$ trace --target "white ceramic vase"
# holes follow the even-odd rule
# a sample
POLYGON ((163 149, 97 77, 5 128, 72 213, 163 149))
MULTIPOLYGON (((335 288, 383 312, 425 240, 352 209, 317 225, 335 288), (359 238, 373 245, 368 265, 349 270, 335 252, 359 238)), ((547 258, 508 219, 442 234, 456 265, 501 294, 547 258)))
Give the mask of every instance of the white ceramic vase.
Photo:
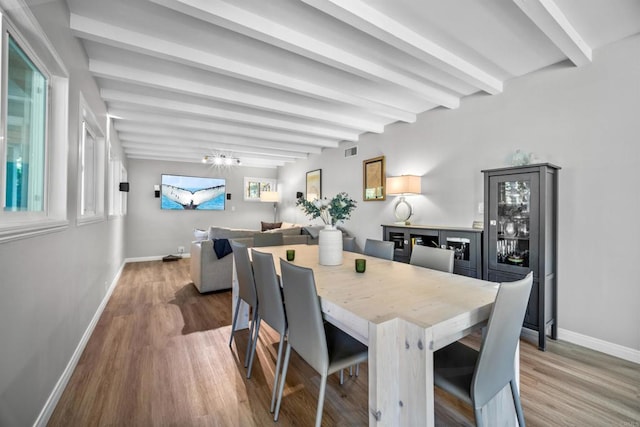
POLYGON ((342 252, 343 248, 342 232, 334 226, 326 225, 324 229, 319 231, 319 264, 328 266, 341 265, 343 256, 342 252))

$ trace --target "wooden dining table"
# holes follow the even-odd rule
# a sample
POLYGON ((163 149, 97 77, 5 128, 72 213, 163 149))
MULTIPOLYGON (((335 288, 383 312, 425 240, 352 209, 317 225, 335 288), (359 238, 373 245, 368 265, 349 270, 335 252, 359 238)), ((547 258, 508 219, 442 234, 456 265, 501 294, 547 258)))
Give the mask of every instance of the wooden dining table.
MULTIPOLYGON (((369 426, 431 426, 435 425, 434 414, 433 352, 467 335, 472 331, 486 324, 497 293, 497 284, 477 279, 344 251, 342 266, 323 266, 318 263, 318 247, 311 245, 286 245, 254 248, 259 251, 273 254, 278 275, 281 258, 286 260, 286 249, 295 249, 294 265, 312 268, 324 318, 368 346, 369 426), (366 258, 366 270, 363 274, 355 271, 355 258, 366 258)), ((515 414, 510 396, 504 391, 487 406, 483 416, 489 425, 514 425, 515 414)), ((245 306, 240 314, 239 328, 248 325, 248 312, 245 306)), ((237 282, 234 275, 232 308, 236 306, 237 282)))

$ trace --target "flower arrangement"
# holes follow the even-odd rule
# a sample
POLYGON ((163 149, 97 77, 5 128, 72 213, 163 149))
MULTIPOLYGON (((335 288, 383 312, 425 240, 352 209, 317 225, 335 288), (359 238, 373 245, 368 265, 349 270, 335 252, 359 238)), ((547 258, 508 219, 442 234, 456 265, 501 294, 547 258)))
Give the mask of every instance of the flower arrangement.
POLYGON ((319 199, 315 199, 312 203, 302 197, 298 199, 296 205, 301 207, 304 212, 313 219, 320 217, 326 225, 335 226, 339 222, 350 218, 351 212, 356 206, 356 201, 350 198, 347 193, 341 192, 329 201, 327 198, 319 199))

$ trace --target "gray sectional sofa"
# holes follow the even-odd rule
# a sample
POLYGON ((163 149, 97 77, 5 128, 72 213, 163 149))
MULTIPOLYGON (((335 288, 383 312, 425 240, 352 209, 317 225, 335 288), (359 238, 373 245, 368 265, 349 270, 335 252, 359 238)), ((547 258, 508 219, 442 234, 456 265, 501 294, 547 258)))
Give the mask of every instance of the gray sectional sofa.
MULTIPOLYGON (((190 272, 193 283, 200 293, 210 292, 215 290, 230 289, 232 285, 233 256, 229 253, 219 259, 214 249, 214 239, 232 239, 249 247, 253 247, 253 237, 261 231, 242 229, 234 229, 222 227, 210 227, 206 240, 192 242, 190 250, 190 272)), ((297 226, 266 231, 265 233, 283 233, 283 245, 306 244, 317 244, 317 231, 323 227, 298 227, 297 226)), ((355 238, 347 236, 343 237, 344 250, 355 250, 355 238)))

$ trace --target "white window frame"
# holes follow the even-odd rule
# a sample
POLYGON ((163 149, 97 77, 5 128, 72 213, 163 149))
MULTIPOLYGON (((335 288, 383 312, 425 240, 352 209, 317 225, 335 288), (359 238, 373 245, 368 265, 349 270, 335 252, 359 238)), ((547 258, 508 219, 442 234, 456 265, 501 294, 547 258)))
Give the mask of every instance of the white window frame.
POLYGON ((68 73, 56 51, 28 8, 20 8, 10 7, 13 3, 6 0, 0 0, 0 56, 1 60, 0 111, 0 243, 4 242, 62 230, 68 228, 67 211, 67 154, 68 132, 68 73), (6 130, 7 98, 8 37, 9 33, 29 58, 47 78, 48 88, 46 112, 43 210, 10 212, 5 210, 6 154, 6 130), (11 18, 4 12, 5 8, 11 10, 11 18))
POLYGON ((109 217, 117 217, 126 216, 127 210, 127 192, 119 191, 119 183, 127 181, 127 171, 119 158, 111 158, 109 164, 109 197, 110 201, 109 206, 109 217))
POLYGON ((257 197, 249 197, 248 191, 249 187, 249 183, 255 182, 259 182, 262 187, 262 184, 269 184, 271 189, 270 191, 276 191, 276 183, 277 183, 275 178, 266 178, 248 177, 244 177, 243 192, 243 196, 245 201, 255 201, 259 202, 260 200, 259 194, 257 197))
POLYGON ((104 192, 105 184, 105 149, 106 141, 103 132, 99 126, 94 113, 90 108, 81 92, 79 98, 79 118, 78 159, 78 201, 77 224, 81 225, 105 221, 104 202, 105 196, 104 192), (92 144, 92 157, 93 169, 87 171, 85 164, 88 160, 85 156, 88 144, 92 144), (93 204, 87 204, 86 192, 91 192, 93 204), (92 173, 89 178, 88 173, 92 173))

